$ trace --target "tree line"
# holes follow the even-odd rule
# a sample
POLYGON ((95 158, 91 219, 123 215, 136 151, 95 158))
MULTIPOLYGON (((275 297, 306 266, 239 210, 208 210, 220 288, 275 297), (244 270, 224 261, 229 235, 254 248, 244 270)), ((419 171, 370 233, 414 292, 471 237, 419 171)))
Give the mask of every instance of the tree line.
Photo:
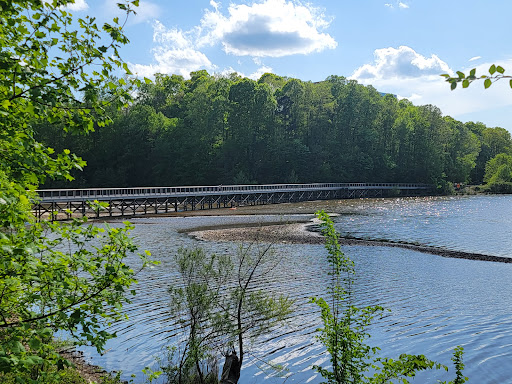
POLYGON ((156 74, 156 81, 139 84, 134 102, 120 111, 113 108, 108 112, 114 123, 105 127, 96 126, 87 136, 67 135, 59 124, 39 124, 36 129, 37 137, 46 144, 60 150, 67 148, 83 157, 89 163, 83 172, 76 172, 72 183, 50 181, 44 187, 113 187, 268 183, 351 182, 423 182, 441 186, 451 182, 479 184, 483 182, 486 163, 500 153, 510 153, 511 134, 503 128, 490 128, 481 123, 463 123, 441 113, 434 105, 415 106, 409 101, 390 94, 382 94, 371 86, 364 86, 340 76, 330 76, 324 81, 313 83, 266 73, 257 81, 232 74, 228 76, 216 76, 202 70, 192 73, 189 80, 177 75, 156 74))

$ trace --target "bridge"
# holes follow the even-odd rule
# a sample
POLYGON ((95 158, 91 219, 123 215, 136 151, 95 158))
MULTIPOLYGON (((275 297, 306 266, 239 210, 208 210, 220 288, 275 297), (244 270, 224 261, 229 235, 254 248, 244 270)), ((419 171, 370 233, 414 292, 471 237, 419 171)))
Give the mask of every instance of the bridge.
POLYGON ((160 187, 65 189, 53 189, 37 190, 40 199, 33 207, 33 211, 38 220, 63 220, 83 216, 97 218, 130 216, 233 207, 251 205, 260 205, 319 200, 398 196, 408 196, 427 195, 433 191, 433 185, 410 183, 314 183, 308 184, 230 185, 204 186, 160 187), (94 202, 107 203, 107 207, 94 202))

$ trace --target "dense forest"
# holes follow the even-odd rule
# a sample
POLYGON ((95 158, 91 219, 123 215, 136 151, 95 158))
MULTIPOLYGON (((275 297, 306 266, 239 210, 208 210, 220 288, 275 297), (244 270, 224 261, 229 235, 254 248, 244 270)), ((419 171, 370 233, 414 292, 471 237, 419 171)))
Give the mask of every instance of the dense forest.
POLYGON ((112 108, 111 115, 113 123, 105 127, 95 127, 95 131, 86 136, 65 134, 58 124, 37 126, 38 139, 58 150, 67 148, 83 157, 89 163, 83 172, 75 174, 76 180, 71 183, 55 182, 47 183, 44 187, 107 187, 238 184, 253 183, 366 182, 424 182, 441 186, 449 182, 468 182, 476 184, 483 183, 486 163, 500 153, 509 153, 512 146, 510 133, 502 128, 490 128, 481 123, 463 123, 441 113, 434 105, 415 106, 406 99, 398 100, 394 95, 381 93, 371 86, 364 86, 343 77, 331 76, 324 81, 313 83, 266 73, 257 82, 234 74, 227 77, 213 76, 204 71, 192 72, 190 80, 176 75, 157 75, 154 82, 141 85, 137 90, 135 102, 120 112, 112 108))

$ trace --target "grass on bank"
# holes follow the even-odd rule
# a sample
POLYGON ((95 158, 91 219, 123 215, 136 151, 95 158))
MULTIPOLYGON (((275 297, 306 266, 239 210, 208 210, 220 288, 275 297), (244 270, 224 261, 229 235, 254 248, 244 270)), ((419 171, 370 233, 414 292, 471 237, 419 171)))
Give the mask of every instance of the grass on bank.
MULTIPOLYGON (((89 384, 93 383, 98 384, 125 384, 126 382, 122 381, 118 375, 114 376, 108 373, 106 373, 100 377, 98 381, 91 381, 84 378, 82 373, 76 368, 69 367, 64 369, 60 372, 60 379, 59 384, 89 384)), ((5 384, 11 384, 30 383, 31 381, 30 377, 20 377, 14 373, 6 374, 0 373, 0 383, 5 384)), ((47 384, 54 383, 54 381, 48 381, 47 384)), ((46 382, 42 382, 42 384, 46 384, 46 382)))

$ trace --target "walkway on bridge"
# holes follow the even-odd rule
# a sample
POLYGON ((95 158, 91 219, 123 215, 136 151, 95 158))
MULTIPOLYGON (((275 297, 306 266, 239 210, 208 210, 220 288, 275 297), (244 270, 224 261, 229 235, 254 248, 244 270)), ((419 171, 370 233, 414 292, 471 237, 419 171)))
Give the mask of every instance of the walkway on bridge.
POLYGON ((57 189, 37 190, 41 200, 34 206, 34 213, 39 219, 60 220, 80 216, 85 216, 98 218, 103 217, 129 216, 232 207, 248 205, 258 205, 320 200, 362 198, 374 197, 426 195, 432 192, 433 186, 425 184, 401 183, 314 183, 307 184, 231 185, 205 186, 159 187, 113 188, 71 189, 57 189), (108 203, 107 207, 102 207, 94 201, 108 203))

